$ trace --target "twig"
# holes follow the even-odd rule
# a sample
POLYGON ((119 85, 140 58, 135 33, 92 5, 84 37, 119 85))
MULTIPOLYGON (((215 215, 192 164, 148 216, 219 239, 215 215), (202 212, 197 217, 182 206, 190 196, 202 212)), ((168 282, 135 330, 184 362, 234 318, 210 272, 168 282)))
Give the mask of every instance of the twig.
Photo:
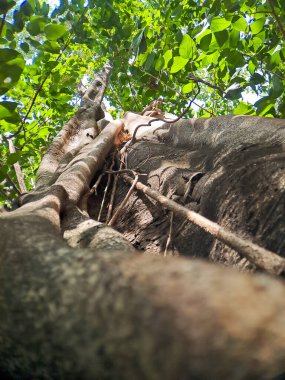
POLYGON ((283 27, 283 25, 280 19, 280 18, 276 12, 274 6, 274 0, 268 0, 270 6, 272 11, 272 15, 273 14, 275 18, 279 28, 283 36, 285 42, 285 31, 283 27))
POLYGON ((165 257, 167 254, 168 248, 171 242, 172 242, 173 230, 173 220, 174 214, 171 210, 170 215, 170 224, 169 233, 165 248, 164 255, 165 257))
POLYGON ((139 105, 138 105, 136 97, 131 84, 129 78, 127 79, 128 81, 129 86, 134 102, 134 103, 137 109, 138 112, 139 110, 139 105))
MULTIPOLYGON (((21 130, 22 130, 27 119, 34 105, 38 95, 41 90, 42 90, 43 86, 50 75, 53 71, 55 69, 52 69, 46 74, 43 80, 36 91, 33 97, 30 105, 26 113, 21 122, 21 124, 17 132, 16 132, 12 135, 13 137, 19 134, 21 130)), ((70 35, 67 40, 56 60, 57 63, 70 43, 72 38, 72 35, 70 35)))
POLYGON ((195 83, 199 83, 197 82, 204 84, 209 87, 219 91, 222 95, 224 91, 224 89, 220 86, 218 86, 211 83, 195 76, 192 74, 188 76, 189 79, 194 81, 195 83))
POLYGON ((6 193, 4 190, 0 189, 0 192, 7 200, 12 201, 12 198, 7 194, 6 193))
MULTIPOLYGON (((98 221, 102 220, 101 219, 102 213, 106 198, 108 190, 110 185, 111 179, 111 174, 108 174, 108 178, 106 186, 105 186, 103 198, 102 200, 100 209, 98 217, 98 221)), ((110 167, 111 171, 115 163, 114 155, 113 153, 112 161, 110 167)))
MULTIPOLYGON (((107 216, 106 221, 107 225, 108 224, 112 216, 112 214, 114 202, 116 192, 119 178, 119 175, 117 174, 116 173, 115 177, 111 194, 110 202, 109 204, 107 216)), ((121 170, 123 166, 123 162, 120 162, 120 168, 119 172, 121 170)), ((107 171, 107 173, 111 174, 111 173, 107 171)))
POLYGON ((21 195, 21 191, 19 190, 14 182, 8 173, 6 175, 8 181, 11 185, 18 195, 21 195))
MULTIPOLYGON (((20 189, 20 190, 22 194, 27 192, 26 186, 22 175, 22 171, 19 162, 15 162, 13 166, 14 166, 15 172, 20 189)), ((10 154, 11 153, 16 153, 16 150, 12 140, 10 138, 8 141, 10 154)))
MULTIPOLYGON (((42 82, 36 91, 34 95, 31 103, 22 121, 21 126, 22 127, 25 123, 34 104, 39 93, 43 87, 44 84, 48 78, 51 73, 52 73, 53 69, 46 74, 42 82)), ((71 41, 71 37, 73 37, 70 35, 67 40, 56 60, 57 63, 68 46, 71 41)))
MULTIPOLYGON (((234 233, 216 223, 211 221, 203 216, 183 206, 164 196, 157 191, 151 189, 140 182, 137 182, 135 186, 139 190, 157 201, 163 206, 177 214, 189 220, 193 223, 199 226, 204 230, 233 249, 253 263, 259 268, 266 271, 271 274, 280 275, 284 273, 285 269, 285 259, 278 255, 255 244, 251 241, 240 237, 234 233)), ((124 178, 128 183, 132 184, 135 181, 125 173, 124 178)))
POLYGON ((105 173, 112 174, 120 174, 131 173, 136 175, 147 176, 147 174, 137 172, 136 170, 126 169, 120 169, 116 171, 110 170, 105 170, 105 173))
MULTIPOLYGON (((160 79, 140 68, 139 69, 140 71, 145 74, 159 81, 167 88, 177 94, 183 99, 187 99, 188 98, 177 89, 168 85, 168 84, 164 82, 160 79)), ((206 108, 197 103, 198 102, 193 101, 194 106, 195 105, 204 111, 210 114, 212 116, 210 117, 215 117, 216 115, 213 111, 209 110, 206 108)))
POLYGON ((132 193, 138 181, 138 175, 135 175, 135 177, 133 181, 132 179, 132 183, 130 188, 125 198, 118 208, 108 224, 108 226, 113 226, 116 221, 118 217, 121 213, 128 200, 132 193))
POLYGON ((101 173, 98 178, 96 182, 93 186, 90 192, 91 194, 95 194, 97 193, 97 189, 100 184, 101 181, 103 176, 104 176, 104 173, 101 173))
POLYGON ((0 31, 0 37, 2 37, 2 33, 4 25, 5 25, 5 21, 7 14, 7 13, 6 11, 3 15, 2 20, 1 18, 0 31))

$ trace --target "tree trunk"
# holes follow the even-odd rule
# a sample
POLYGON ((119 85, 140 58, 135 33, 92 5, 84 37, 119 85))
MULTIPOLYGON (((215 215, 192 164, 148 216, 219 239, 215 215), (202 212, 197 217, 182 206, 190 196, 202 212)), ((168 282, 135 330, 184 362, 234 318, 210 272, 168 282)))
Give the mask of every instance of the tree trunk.
MULTIPOLYGON (((110 122, 100 134, 96 120, 103 116, 100 106, 110 70, 108 64, 83 97, 83 106, 54 140, 40 167, 35 191, 21 197, 21 207, 1 216, 0 265, 0 365, 2 375, 14 379, 175 379, 270 379, 285 371, 285 287, 283 281, 264 274, 247 274, 189 258, 144 254, 134 249, 130 242, 153 253, 164 252, 169 227, 168 214, 149 198, 133 191, 117 222, 120 233, 96 220, 95 214, 103 195, 99 187, 96 196, 91 190, 115 144, 123 126, 131 132, 136 131, 137 142, 126 149, 128 167, 147 175, 141 179, 149 186, 189 208, 284 256, 284 205, 281 201, 284 197, 284 120, 243 117, 230 117, 202 120, 180 120, 170 126, 159 122, 143 129, 137 126, 152 118, 128 113, 122 120, 110 122)), ((204 257, 253 269, 255 265, 250 264, 231 250, 217 243, 197 227, 174 216, 174 232, 170 242, 174 254, 204 257)), ((129 187, 120 180, 114 205, 118 208, 129 187)))

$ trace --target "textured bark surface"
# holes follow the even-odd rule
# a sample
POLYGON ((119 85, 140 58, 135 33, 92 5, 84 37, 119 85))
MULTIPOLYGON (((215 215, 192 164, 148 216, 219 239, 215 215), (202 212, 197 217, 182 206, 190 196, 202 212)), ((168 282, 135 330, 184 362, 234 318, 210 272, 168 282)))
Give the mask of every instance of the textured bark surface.
MULTIPOLYGON (((41 168, 36 190, 22 197, 22 206, 15 211, 0 216, 0 376, 19 380, 170 379, 231 379, 236 380, 271 379, 285 371, 285 282, 263 275, 237 273, 223 267, 188 258, 168 257, 138 253, 120 233, 90 218, 86 206, 94 179, 112 150, 123 123, 128 127, 128 114, 122 121, 112 122, 94 139, 83 142, 78 136, 88 138, 84 122, 79 124, 75 136, 71 123, 58 135, 41 168)), ((284 155, 283 151, 285 122, 281 120, 241 117, 224 117, 210 120, 183 120, 171 126, 159 123, 144 130, 138 130, 137 138, 146 137, 149 141, 140 141, 128 148, 128 164, 149 174, 145 182, 176 200, 260 243, 270 249, 284 255, 284 201, 284 155)), ((144 247, 156 253, 163 250, 169 229, 168 214, 147 197, 133 193, 118 224, 122 232, 137 247, 144 247)), ((175 218, 174 253, 204 257, 232 265, 249 265, 232 251, 216 243, 195 226, 175 218)), ((98 106, 88 103, 95 98, 91 88, 87 93, 87 107, 83 111, 82 120, 96 122, 97 117, 88 113, 98 106)), ((125 196, 127 187, 122 181, 117 193, 117 205, 125 196)), ((133 127, 142 120, 139 115, 131 114, 133 127)), ((89 200, 89 211, 99 205, 89 200)))
MULTIPOLYGON (((143 126, 140 130, 142 141, 138 141, 129 151, 128 162, 130 168, 139 168, 141 172, 148 173, 148 177, 140 177, 144 183, 216 222, 272 251, 284 256, 285 252, 284 238, 285 230, 284 208, 285 186, 285 163, 284 159, 285 121, 264 118, 240 116, 227 116, 210 119, 181 120, 173 125, 166 124, 147 131, 143 135, 143 126)), ((163 252, 169 232, 169 213, 164 211, 147 197, 134 193, 130 199, 127 208, 117 223, 119 230, 138 248, 159 252, 163 252)), ((213 240, 213 238, 191 223, 186 223, 178 216, 174 220, 173 252, 179 254, 209 258, 214 261, 220 261, 232 266, 243 268, 251 268, 248 262, 223 244, 213 240)), ((122 182, 117 201, 119 205, 129 186, 122 182)), ((134 129, 134 120, 133 115, 130 119, 130 129, 134 129)), ((128 127, 128 116, 126 123, 128 127)))
POLYGON ((132 253, 74 249, 67 247, 57 231, 43 218, 36 216, 24 219, 25 226, 36 232, 33 238, 28 238, 20 220, 11 216, 1 220, 1 233, 5 233, 7 237, 18 236, 17 241, 6 245, 1 240, 0 293, 0 367, 3 375, 16 379, 151 379, 271 379, 284 370, 285 356, 285 287, 283 283, 263 275, 246 275, 233 272, 219 266, 173 257, 166 258, 132 253))

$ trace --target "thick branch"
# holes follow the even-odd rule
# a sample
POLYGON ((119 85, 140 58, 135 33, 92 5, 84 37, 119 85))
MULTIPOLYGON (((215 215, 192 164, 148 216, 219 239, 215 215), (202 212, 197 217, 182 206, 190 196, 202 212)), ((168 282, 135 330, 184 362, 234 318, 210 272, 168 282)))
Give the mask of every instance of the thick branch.
POLYGON ((38 171, 36 187, 38 189, 42 189, 51 185, 54 175, 62 161, 66 162, 66 158, 70 161, 73 157, 73 152, 77 153, 83 146, 89 143, 98 135, 99 132, 96 121, 104 117, 104 113, 101 108, 101 102, 107 85, 107 81, 110 74, 111 66, 107 63, 100 73, 97 74, 94 81, 84 94, 82 100, 82 107, 77 111, 75 115, 63 128, 50 145, 46 154, 43 158, 38 171))
POLYGON ((114 146, 115 140, 123 126, 122 121, 114 121, 109 123, 99 135, 88 145, 81 149, 80 153, 71 161, 64 172, 59 177, 56 182, 56 185, 63 186, 69 195, 69 199, 73 201, 77 204, 82 194, 89 190, 89 186, 96 172, 102 168, 105 159, 114 146))
MULTIPOLYGON (((256 265, 258 267, 272 274, 279 275, 284 273, 285 269, 285 259, 272 252, 265 249, 253 243, 249 239, 244 239, 232 232, 197 213, 186 208, 166 197, 157 191, 151 189, 140 182, 135 183, 136 188, 157 201, 166 208, 187 219, 199 226, 209 233, 235 250, 240 254, 256 265)), ((131 177, 124 175, 125 180, 131 184, 135 181, 131 177)))

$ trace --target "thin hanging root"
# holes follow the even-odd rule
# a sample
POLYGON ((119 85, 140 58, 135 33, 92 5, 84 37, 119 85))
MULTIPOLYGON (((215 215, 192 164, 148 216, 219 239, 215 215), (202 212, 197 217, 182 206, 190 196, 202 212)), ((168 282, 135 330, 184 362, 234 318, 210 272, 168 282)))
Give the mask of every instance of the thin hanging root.
POLYGON ((173 220, 174 214, 171 210, 170 215, 170 224, 169 233, 165 248, 164 255, 165 257, 167 254, 167 253, 170 243, 172 243, 173 233, 173 220))
POLYGON ((125 198, 119 207, 116 211, 115 213, 108 224, 109 226, 113 226, 118 217, 121 213, 128 200, 132 193, 138 181, 138 174, 136 174, 134 180, 132 180, 132 183, 130 188, 125 198))
MULTIPOLYGON (((104 193, 98 217, 98 221, 102 221, 101 220, 102 213, 106 198, 107 192, 108 192, 111 181, 111 174, 108 174, 108 178, 106 186, 104 190, 104 193)), ((109 169, 112 170, 115 163, 115 156, 113 153, 112 160, 112 161, 109 169)))
MULTIPOLYGON (((190 210, 183 206, 164 196, 157 191, 151 189, 140 182, 136 182, 135 187, 150 197, 154 199, 164 207, 185 218, 197 225, 210 234, 230 247, 234 249, 241 255, 245 257, 259 268, 266 271, 271 274, 278 275, 283 275, 285 271, 285 259, 275 253, 261 247, 249 240, 240 237, 227 229, 195 212, 190 210)), ((125 173, 124 178, 128 183, 133 184, 135 181, 125 173)))
POLYGON ((105 173, 101 173, 98 178, 96 182, 93 186, 91 190, 91 193, 96 195, 97 194, 97 190, 101 182, 102 178, 105 173))
MULTIPOLYGON (((116 192, 119 178, 119 177, 118 173, 115 177, 112 190, 111 197, 109 205, 108 210, 106 221, 107 225, 108 224, 112 216, 112 214, 114 202, 116 192)), ((121 170, 123 166, 123 162, 121 162, 120 165, 119 170, 121 170)))
POLYGON ((79 209, 84 212, 88 212, 88 200, 91 194, 92 193, 88 190, 81 198, 78 204, 79 209))

